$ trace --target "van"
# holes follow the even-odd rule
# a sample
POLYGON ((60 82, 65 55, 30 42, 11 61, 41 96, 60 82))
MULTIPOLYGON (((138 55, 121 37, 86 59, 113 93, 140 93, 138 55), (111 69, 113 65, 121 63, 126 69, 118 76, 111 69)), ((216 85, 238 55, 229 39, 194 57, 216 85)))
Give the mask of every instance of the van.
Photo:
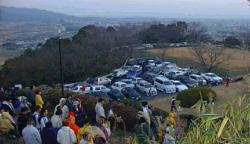
POLYGON ((167 94, 168 93, 174 93, 176 92, 176 88, 174 84, 168 79, 162 76, 157 76, 159 77, 156 77, 154 81, 154 85, 158 90, 162 91, 167 94))

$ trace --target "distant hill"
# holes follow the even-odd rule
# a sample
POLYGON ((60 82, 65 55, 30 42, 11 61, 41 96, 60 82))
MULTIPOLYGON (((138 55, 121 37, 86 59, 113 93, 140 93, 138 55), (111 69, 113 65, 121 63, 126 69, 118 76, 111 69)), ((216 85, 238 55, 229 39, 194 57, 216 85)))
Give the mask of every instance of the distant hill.
POLYGON ((72 21, 76 20, 80 20, 81 18, 64 14, 57 13, 44 10, 35 9, 27 8, 22 8, 10 7, 0 6, 0 21, 5 22, 18 22, 22 21, 37 22, 42 22, 57 23, 63 20, 68 20, 68 21, 72 20, 72 21))

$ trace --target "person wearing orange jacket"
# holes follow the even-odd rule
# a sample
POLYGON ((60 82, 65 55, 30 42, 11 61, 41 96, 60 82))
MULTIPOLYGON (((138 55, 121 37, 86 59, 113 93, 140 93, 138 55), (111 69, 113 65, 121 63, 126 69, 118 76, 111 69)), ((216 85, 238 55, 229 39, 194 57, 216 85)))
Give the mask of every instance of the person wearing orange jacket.
POLYGON ((74 132, 76 136, 78 133, 79 128, 75 122, 75 116, 73 112, 70 112, 69 115, 69 126, 74 132))

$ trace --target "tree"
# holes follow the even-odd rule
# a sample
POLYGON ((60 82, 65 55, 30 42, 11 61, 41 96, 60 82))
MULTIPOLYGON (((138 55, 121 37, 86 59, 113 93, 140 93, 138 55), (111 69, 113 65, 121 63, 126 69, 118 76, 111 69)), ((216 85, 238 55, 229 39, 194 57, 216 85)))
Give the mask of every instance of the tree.
POLYGON ((204 27, 199 23, 190 23, 188 27, 187 32, 186 40, 191 43, 195 43, 206 42, 211 41, 211 37, 207 34, 207 29, 204 27))
POLYGON ((208 72, 212 70, 223 63, 224 61, 229 59, 232 55, 232 54, 224 54, 225 48, 219 47, 213 46, 215 45, 207 44, 202 44, 204 45, 200 45, 192 47, 192 52, 197 62, 203 67, 206 72, 208 72))
POLYGON ((233 36, 230 36, 226 37, 224 41, 223 40, 224 46, 228 47, 232 47, 241 46, 242 44, 240 40, 233 36))

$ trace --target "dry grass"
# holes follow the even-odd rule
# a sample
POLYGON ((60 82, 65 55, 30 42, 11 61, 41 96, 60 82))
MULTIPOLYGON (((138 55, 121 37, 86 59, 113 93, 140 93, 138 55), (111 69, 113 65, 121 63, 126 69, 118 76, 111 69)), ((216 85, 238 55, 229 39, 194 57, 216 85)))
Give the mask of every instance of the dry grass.
MULTIPOLYGON (((237 49, 226 48, 224 51, 224 55, 230 55, 230 58, 229 58, 223 63, 219 66, 221 68, 234 71, 250 68, 250 51, 245 51, 237 49)), ((158 54, 162 54, 164 49, 167 57, 171 57, 180 59, 185 60, 191 60, 197 62, 197 61, 193 54, 192 49, 187 47, 182 47, 184 48, 177 48, 159 49, 152 49, 148 51, 158 54)))

